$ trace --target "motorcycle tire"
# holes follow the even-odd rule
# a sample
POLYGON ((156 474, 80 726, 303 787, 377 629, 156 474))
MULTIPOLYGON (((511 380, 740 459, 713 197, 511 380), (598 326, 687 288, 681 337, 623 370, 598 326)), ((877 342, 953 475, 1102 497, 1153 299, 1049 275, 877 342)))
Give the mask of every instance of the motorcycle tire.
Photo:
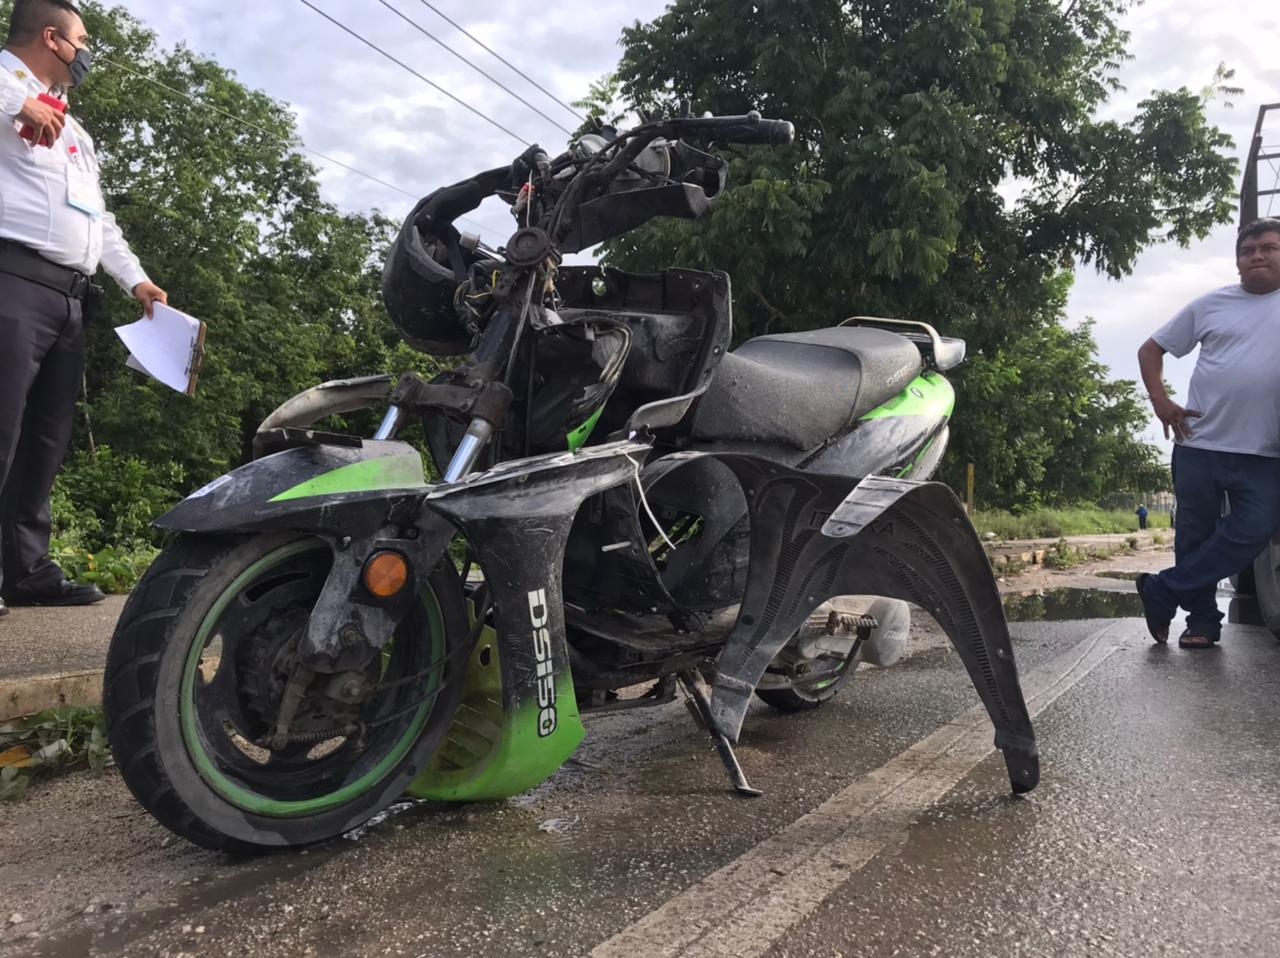
POLYGON ((1263 621, 1277 639, 1280 639, 1280 540, 1274 539, 1268 547, 1256 560, 1253 568, 1254 592, 1263 621))
POLYGON ((241 854, 320 842, 356 827, 393 802, 433 757, 454 716, 462 690, 460 655, 453 654, 469 635, 461 582, 447 559, 430 574, 413 608, 365 674, 372 691, 360 702, 342 702, 327 693, 331 677, 318 675, 307 685, 293 725, 298 739, 279 749, 268 741, 292 664, 291 656, 332 564, 332 549, 324 540, 298 533, 273 533, 246 537, 181 536, 160 555, 128 599, 110 646, 103 687, 107 734, 118 767, 134 796, 165 828, 204 848, 241 854))
POLYGON ((786 712, 810 711, 819 707, 836 696, 852 678, 860 661, 882 668, 890 667, 899 660, 905 651, 911 627, 910 605, 900 600, 879 597, 864 610, 880 623, 879 628, 843 672, 835 679, 815 687, 796 686, 756 689, 757 696, 772 708, 786 712))
POLYGON ((769 706, 782 712, 802 712, 817 709, 837 695, 851 679, 857 668, 857 661, 847 663, 840 675, 815 687, 809 687, 793 684, 783 688, 756 688, 756 695, 769 706))
POLYGON ((777 689, 758 689, 755 694, 769 706, 779 711, 788 712, 798 712, 809 711, 819 708, 838 693, 839 687, 824 689, 814 693, 801 694, 793 688, 777 689))

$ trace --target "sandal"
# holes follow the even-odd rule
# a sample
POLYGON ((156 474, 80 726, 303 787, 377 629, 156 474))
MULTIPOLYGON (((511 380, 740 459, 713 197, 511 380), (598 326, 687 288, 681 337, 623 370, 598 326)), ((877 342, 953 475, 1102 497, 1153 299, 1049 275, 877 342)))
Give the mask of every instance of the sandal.
POLYGON ((1206 649, 1214 647, 1219 642, 1218 638, 1192 632, 1188 629, 1180 637, 1178 641, 1178 647, 1185 649, 1206 649))
POLYGON ((1144 595, 1144 586, 1147 580, 1151 577, 1151 573, 1141 573, 1137 576, 1136 583, 1137 591, 1143 604, 1145 620, 1150 634, 1155 641, 1160 644, 1167 644, 1169 637, 1169 629, 1172 622, 1172 615, 1165 617, 1153 614, 1144 595))

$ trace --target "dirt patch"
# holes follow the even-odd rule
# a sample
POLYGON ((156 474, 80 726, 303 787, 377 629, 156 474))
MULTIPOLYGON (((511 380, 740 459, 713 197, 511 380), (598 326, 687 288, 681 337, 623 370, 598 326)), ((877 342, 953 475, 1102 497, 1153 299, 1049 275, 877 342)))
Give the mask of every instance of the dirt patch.
POLYGON ((1105 559, 1089 560, 1070 570, 1052 569, 1041 566, 1031 567, 1016 575, 998 575, 998 584, 1002 594, 1016 594, 1065 588, 1133 591, 1132 578, 1141 572, 1157 572, 1173 566, 1173 551, 1169 549, 1116 555, 1105 559))

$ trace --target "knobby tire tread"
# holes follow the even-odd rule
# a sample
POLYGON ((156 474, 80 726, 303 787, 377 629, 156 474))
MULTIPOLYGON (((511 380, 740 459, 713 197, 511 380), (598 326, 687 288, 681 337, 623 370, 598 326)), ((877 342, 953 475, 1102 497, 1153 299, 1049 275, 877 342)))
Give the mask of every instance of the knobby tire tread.
POLYGON ((168 638, 168 625, 179 617, 184 602, 198 583, 217 566, 217 557, 228 552, 236 540, 219 539, 181 539, 162 554, 137 586, 126 607, 152 610, 128 618, 119 625, 108 655, 104 704, 108 739, 115 759, 133 796, 166 828, 209 850, 247 855, 258 849, 207 828, 178 795, 161 768, 154 716, 155 683, 124 682, 127 672, 139 673, 146 665, 158 665, 168 638), (160 590, 169 590, 152 606, 160 590))

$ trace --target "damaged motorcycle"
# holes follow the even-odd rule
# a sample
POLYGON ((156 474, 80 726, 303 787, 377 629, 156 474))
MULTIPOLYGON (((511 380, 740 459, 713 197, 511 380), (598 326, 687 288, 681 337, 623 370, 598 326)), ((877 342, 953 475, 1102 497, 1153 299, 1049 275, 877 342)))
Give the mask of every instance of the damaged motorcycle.
POLYGON ((195 492, 156 523, 173 537, 130 597, 110 646, 104 694, 110 744, 131 792, 166 828, 203 847, 241 852, 319 842, 355 827, 403 796, 458 802, 507 798, 543 782, 579 748, 591 713, 662 705, 683 695, 741 795, 756 795, 733 751, 753 695, 781 710, 816 709, 849 684, 861 659, 887 665, 902 650, 910 603, 933 616, 949 636, 990 715, 1015 793, 1032 790, 1040 778, 1036 745, 997 588, 981 544, 953 492, 930 480, 946 450, 955 395, 944 374, 963 360, 966 346, 921 323, 861 316, 826 329, 757 337, 732 350, 732 294, 727 274, 673 269, 652 276, 562 263, 563 258, 663 217, 699 218, 709 213, 727 184, 722 146, 792 143, 792 124, 750 115, 654 119, 625 132, 600 127, 554 158, 534 146, 513 163, 432 193, 411 212, 384 268, 384 299, 393 323, 413 347, 458 363, 429 382, 415 374, 325 383, 289 400, 260 426, 252 461, 195 492), (518 228, 499 250, 457 230, 455 222, 493 195, 510 204, 518 228), (371 438, 316 429, 322 420, 372 408, 386 413, 371 438), (420 421, 431 460, 398 435, 420 421))

